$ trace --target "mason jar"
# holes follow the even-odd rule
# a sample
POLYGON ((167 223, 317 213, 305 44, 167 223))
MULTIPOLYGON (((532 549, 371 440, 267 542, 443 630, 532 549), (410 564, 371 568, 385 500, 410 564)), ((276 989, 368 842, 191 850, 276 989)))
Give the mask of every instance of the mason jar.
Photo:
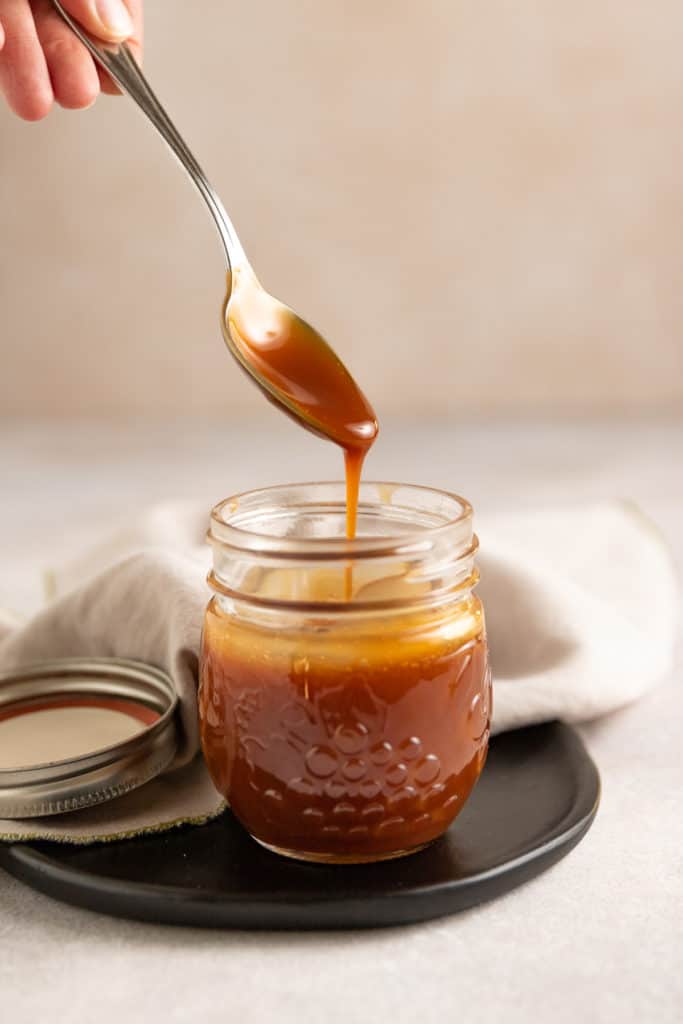
POLYGON ((297 859, 340 863, 382 860, 417 851, 443 833, 462 809, 484 766, 489 738, 491 687, 482 604, 474 591, 477 579, 471 505, 456 495, 425 487, 367 482, 361 485, 356 539, 345 539, 345 488, 342 482, 280 486, 242 494, 219 503, 212 511, 209 532, 214 564, 208 579, 213 593, 206 612, 201 649, 199 708, 203 752, 214 783, 249 834, 266 848, 297 859))

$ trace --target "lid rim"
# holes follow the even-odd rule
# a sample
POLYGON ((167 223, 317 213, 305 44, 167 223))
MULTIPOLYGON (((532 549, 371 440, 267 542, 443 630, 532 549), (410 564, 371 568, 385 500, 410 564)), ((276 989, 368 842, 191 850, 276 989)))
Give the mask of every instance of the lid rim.
POLYGON ((12 818, 35 817, 74 810, 100 803, 136 788, 165 770, 172 763, 178 748, 177 713, 179 702, 171 677, 155 666, 130 659, 102 658, 70 658, 31 663, 0 673, 0 709, 61 694, 108 695, 120 699, 124 682, 126 698, 159 712, 159 717, 133 736, 87 753, 54 761, 0 769, 0 817, 12 818), (21 694, 25 686, 31 691, 26 695, 21 694), (113 684, 107 691, 107 679, 113 684), (81 676, 82 688, 76 686, 81 676), (115 784, 108 787, 108 778, 115 784))

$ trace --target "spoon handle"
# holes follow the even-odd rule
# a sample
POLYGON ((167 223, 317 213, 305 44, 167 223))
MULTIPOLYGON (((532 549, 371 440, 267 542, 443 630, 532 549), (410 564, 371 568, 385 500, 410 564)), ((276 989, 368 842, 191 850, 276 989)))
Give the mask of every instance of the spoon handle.
POLYGON ((148 118, 178 159, 204 199, 212 215, 224 247, 228 268, 245 261, 245 254, 233 225, 220 199, 207 179, 203 171, 149 85, 126 43, 115 44, 105 43, 90 36, 78 23, 74 21, 57 0, 52 0, 54 7, 96 60, 108 73, 116 83, 138 106, 148 118))

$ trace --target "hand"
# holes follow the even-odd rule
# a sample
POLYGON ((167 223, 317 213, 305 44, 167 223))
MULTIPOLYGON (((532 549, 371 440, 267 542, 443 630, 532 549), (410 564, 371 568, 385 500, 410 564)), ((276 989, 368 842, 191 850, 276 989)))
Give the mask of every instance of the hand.
MULTIPOLYGON (((59 15, 49 0, 0 0, 0 89, 12 110, 20 117, 30 121, 40 120, 48 114, 54 101, 69 109, 82 109, 92 105, 100 92, 115 94, 119 91, 111 79, 95 62, 93 58, 59 15)), ((127 39, 137 60, 141 59, 142 37, 142 0, 61 0, 66 11, 89 32, 106 41, 117 42, 127 39)))

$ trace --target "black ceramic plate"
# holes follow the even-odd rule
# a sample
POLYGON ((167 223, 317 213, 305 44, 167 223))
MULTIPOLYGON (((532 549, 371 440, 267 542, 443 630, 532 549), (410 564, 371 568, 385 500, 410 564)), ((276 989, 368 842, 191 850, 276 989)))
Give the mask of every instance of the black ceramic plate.
POLYGON ((0 864, 15 876, 57 899, 114 915, 150 921, 215 927, 317 929, 397 925, 453 913, 500 895, 540 873, 569 852, 587 832, 598 809, 600 778, 577 733, 567 726, 553 723, 504 734, 492 740, 487 766, 468 804, 446 835, 421 852, 402 859, 369 865, 331 866, 297 863, 267 852, 250 839, 228 812, 205 826, 179 829, 152 837, 81 847, 44 842, 0 846, 0 864))

